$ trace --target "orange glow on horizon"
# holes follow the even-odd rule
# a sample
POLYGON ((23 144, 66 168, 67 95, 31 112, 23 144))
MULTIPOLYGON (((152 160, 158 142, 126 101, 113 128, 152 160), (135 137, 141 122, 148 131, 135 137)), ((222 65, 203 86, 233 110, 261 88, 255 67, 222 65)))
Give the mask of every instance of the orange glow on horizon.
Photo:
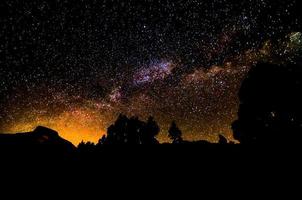
MULTIPOLYGON (((38 126, 44 126, 52 129, 58 132, 61 137, 71 142, 76 146, 82 141, 86 142, 90 141, 96 144, 101 137, 106 134, 107 127, 109 127, 115 120, 117 116, 104 112, 100 116, 100 112, 87 108, 81 108, 77 107, 67 111, 65 111, 58 115, 54 116, 41 116, 37 115, 29 116, 18 119, 15 123, 10 126, 9 125, 4 129, 6 133, 28 132, 33 131, 38 126)), ((230 141, 234 141, 230 127, 226 126, 216 127, 213 129, 208 128, 200 129, 193 129, 192 126, 180 123, 179 125, 183 133, 183 139, 190 141, 206 140, 214 143, 218 142, 218 134, 221 133, 230 141)), ((170 123, 163 121, 159 121, 161 131, 157 138, 160 143, 168 143, 172 141, 167 136, 170 123)), ((226 124, 231 123, 232 119, 230 122, 226 122, 226 124)), ((144 120, 143 116, 142 120, 144 120)))
POLYGON ((76 109, 71 111, 65 112, 57 116, 51 117, 47 116, 43 117, 30 116, 29 118, 25 119, 21 119, 15 123, 11 127, 7 127, 5 130, 10 133, 23 132, 29 132, 34 130, 38 126, 44 126, 52 129, 58 132, 61 137, 71 142, 75 145, 77 145, 82 141, 89 141, 97 143, 100 138, 106 133, 106 129, 107 125, 101 120, 99 114, 90 110, 84 109, 76 109))

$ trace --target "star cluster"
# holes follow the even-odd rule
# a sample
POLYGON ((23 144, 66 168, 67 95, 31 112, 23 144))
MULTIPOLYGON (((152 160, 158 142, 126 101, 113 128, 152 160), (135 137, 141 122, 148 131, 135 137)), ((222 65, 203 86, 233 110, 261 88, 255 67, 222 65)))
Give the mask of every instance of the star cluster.
POLYGON ((238 107, 238 99, 237 95, 241 82, 254 64, 258 62, 297 62, 297 58, 301 55, 302 37, 300 30, 300 20, 297 14, 297 0, 245 0, 241 1, 225 0, 202 1, 196 0, 160 0, 125 1, 103 0, 79 1, 71 0, 41 1, 31 1, 25 2, 4 0, 0 4, 2 10, 0 20, 1 25, 0 34, 0 132, 16 132, 32 130, 36 125, 44 125, 59 131, 62 136, 76 144, 83 140, 96 142, 121 112, 131 116, 136 115, 144 119, 151 115, 158 121, 162 129, 159 139, 163 142, 167 140, 167 130, 172 120, 175 120, 184 133, 184 138, 191 140, 206 139, 215 142, 218 134, 223 134, 232 141, 231 123, 236 119, 238 107))

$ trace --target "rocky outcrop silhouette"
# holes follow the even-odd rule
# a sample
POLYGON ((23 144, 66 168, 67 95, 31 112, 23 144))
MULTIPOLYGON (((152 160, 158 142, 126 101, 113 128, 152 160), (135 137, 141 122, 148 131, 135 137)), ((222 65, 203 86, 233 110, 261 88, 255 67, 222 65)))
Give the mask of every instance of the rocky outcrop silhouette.
POLYGON ((64 155, 71 154, 75 150, 75 146, 70 142, 64 139, 59 136, 58 132, 48 128, 40 126, 38 126, 35 130, 31 132, 11 134, 0 134, 0 149, 4 152, 8 153, 8 151, 15 153, 25 154, 26 153, 37 154, 41 154, 45 153, 50 154, 59 154, 64 155))

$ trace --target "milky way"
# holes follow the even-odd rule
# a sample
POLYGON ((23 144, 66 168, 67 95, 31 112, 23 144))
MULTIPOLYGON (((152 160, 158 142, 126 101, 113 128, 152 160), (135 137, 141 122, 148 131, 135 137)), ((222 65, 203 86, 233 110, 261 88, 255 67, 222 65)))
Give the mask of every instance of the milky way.
POLYGON ((302 39, 300 21, 296 12, 298 6, 294 0, 273 1, 259 0, 228 1, 224 0, 206 1, 189 0, 161 1, 87 1, 59 0, 51 2, 34 0, 29 2, 9 1, 1 1, 0 55, 0 132, 19 132, 32 130, 36 125, 44 125, 59 131, 62 136, 76 144, 83 140, 96 142, 120 113, 135 115, 145 119, 150 115, 154 116, 162 128, 159 138, 162 142, 167 141, 167 129, 173 119, 184 132, 185 139, 192 140, 206 139, 215 142, 218 134, 223 134, 232 141, 231 123, 237 118, 238 100, 237 95, 241 82, 247 74, 250 68, 258 62, 297 62, 301 54, 302 39))

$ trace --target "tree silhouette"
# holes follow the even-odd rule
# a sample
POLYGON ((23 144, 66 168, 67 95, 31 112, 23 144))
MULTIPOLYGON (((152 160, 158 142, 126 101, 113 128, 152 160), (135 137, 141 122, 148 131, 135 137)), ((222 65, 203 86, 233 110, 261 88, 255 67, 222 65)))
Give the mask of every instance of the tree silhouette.
POLYGON ((158 125, 154 119, 153 117, 149 117, 146 124, 145 122, 145 124, 143 132, 141 136, 141 140, 142 144, 159 144, 155 137, 159 134, 160 130, 160 129, 158 125))
POLYGON ((101 139, 99 140, 97 145, 100 146, 98 145, 103 145, 106 141, 106 135, 103 135, 101 139))
POLYGON ((168 133, 169 131, 169 135, 168 135, 170 139, 174 140, 173 141, 172 143, 174 144, 178 144, 183 142, 182 136, 182 132, 181 131, 177 126, 175 121, 173 121, 170 127, 168 133))
POLYGON ((284 143, 301 142, 302 133, 302 104, 301 92, 302 90, 302 66, 298 65, 286 65, 286 66, 267 64, 259 64, 250 70, 248 77, 243 82, 239 93, 240 105, 238 115, 238 120, 234 122, 232 126, 234 133, 234 138, 244 144, 275 143, 284 143))
POLYGON ((123 115, 120 115, 114 124, 110 126, 107 130, 107 137, 103 136, 103 138, 99 141, 98 146, 100 145, 115 144, 127 144, 131 145, 140 144, 156 144, 160 143, 155 138, 158 134, 160 130, 159 126, 157 124, 153 118, 154 117, 149 117, 148 121, 144 122, 138 119, 138 117, 131 117, 130 120, 127 116, 123 115))
POLYGON ((78 146, 77 148, 78 152, 84 153, 88 153, 92 152, 95 148, 95 144, 91 142, 84 143, 86 142, 82 141, 78 146))
POLYGON ((105 142, 104 140, 104 144, 123 144, 127 143, 126 134, 128 122, 129 119, 124 115, 119 115, 118 119, 116 121, 113 125, 109 126, 107 130, 107 136, 105 142))
POLYGON ((137 118, 139 117, 133 117, 128 120, 128 121, 125 134, 126 138, 125 139, 125 143, 130 144, 141 144, 140 137, 140 136, 142 133, 144 125, 144 122, 141 121, 137 118))

